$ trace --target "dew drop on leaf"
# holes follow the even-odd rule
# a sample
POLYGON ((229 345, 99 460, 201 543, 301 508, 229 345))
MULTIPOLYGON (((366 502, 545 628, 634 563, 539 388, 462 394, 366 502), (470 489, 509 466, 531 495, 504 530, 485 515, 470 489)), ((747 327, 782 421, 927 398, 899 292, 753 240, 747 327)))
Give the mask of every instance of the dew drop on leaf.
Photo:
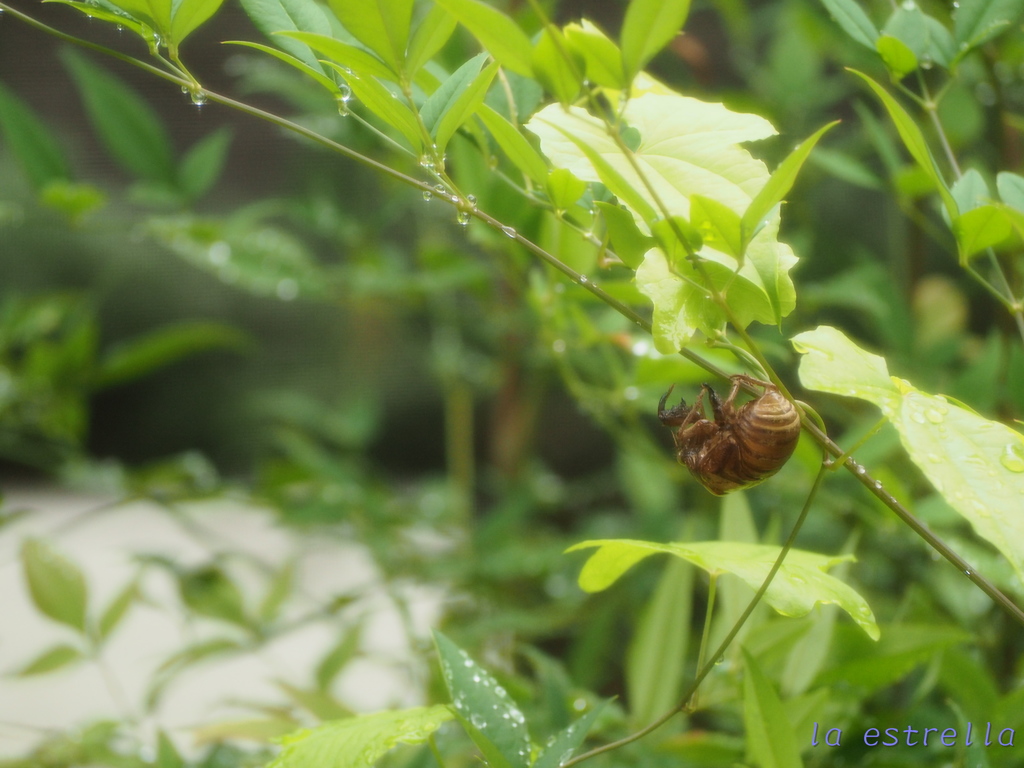
POLYGON ((1024 445, 1017 443, 1011 443, 1006 445, 1000 459, 1000 463, 1008 470, 1019 473, 1024 471, 1024 445))

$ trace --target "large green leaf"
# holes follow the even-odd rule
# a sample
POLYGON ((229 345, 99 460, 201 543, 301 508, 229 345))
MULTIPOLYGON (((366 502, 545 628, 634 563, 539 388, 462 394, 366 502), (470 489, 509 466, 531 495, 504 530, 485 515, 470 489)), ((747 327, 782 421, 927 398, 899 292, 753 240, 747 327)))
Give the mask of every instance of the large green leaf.
POLYGON ((419 744, 424 742, 442 725, 454 717, 446 706, 432 706, 393 711, 388 711, 324 723, 316 728, 299 731, 280 738, 283 749, 279 756, 269 764, 268 768, 370 768, 383 755, 399 744, 419 744))
POLYGON ((821 327, 792 338, 795 349, 805 355, 800 366, 801 381, 806 388, 861 398, 878 405, 898 431, 902 442, 912 459, 951 506, 969 521, 979 536, 992 543, 1010 562, 1024 581, 1024 466, 1024 436, 1001 423, 990 421, 944 398, 920 391, 906 381, 890 377, 884 360, 862 350, 835 328, 821 327))
POLYGON ((88 596, 86 582, 82 573, 74 563, 58 553, 46 542, 36 539, 27 539, 21 549, 22 567, 33 603, 45 615, 81 632, 85 631, 88 596))
MULTIPOLYGON (((684 559, 712 574, 732 573, 755 589, 759 589, 782 549, 776 546, 726 541, 663 544, 632 540, 591 540, 570 547, 567 551, 598 547, 584 566, 579 577, 579 584, 584 591, 593 592, 606 589, 635 564, 654 554, 665 553, 684 559)), ((832 557, 795 549, 790 551, 764 596, 764 600, 779 613, 788 616, 804 616, 818 603, 836 604, 843 608, 870 637, 877 640, 878 630, 873 614, 864 599, 844 583, 828 575, 825 571, 838 563, 853 560, 851 555, 832 557)))
POLYGON ((623 116, 626 123, 640 133, 640 143, 633 154, 640 171, 654 189, 667 210, 658 210, 657 202, 607 129, 604 123, 577 106, 565 110, 560 105, 549 105, 532 117, 526 127, 540 138, 542 151, 555 167, 566 167, 584 181, 602 181, 593 163, 573 139, 583 142, 621 175, 626 181, 660 216, 679 215, 689 220, 689 196, 696 193, 721 202, 741 215, 770 177, 766 166, 738 144, 763 139, 777 133, 770 123, 757 115, 732 112, 720 104, 710 103, 668 92, 651 91, 631 99, 623 116))

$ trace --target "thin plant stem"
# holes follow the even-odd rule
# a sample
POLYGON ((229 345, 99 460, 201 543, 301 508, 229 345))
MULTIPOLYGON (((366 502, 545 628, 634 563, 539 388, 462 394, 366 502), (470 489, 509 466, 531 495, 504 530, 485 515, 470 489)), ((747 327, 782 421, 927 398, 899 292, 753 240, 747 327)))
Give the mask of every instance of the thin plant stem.
POLYGON ((677 705, 649 725, 622 739, 601 746, 580 755, 562 764, 562 768, 569 768, 591 758, 634 742, 655 731, 685 709, 709 673, 723 656, 767 591, 792 547, 811 507, 813 501, 824 478, 828 472, 824 461, 820 467, 801 511, 776 559, 761 585, 738 619, 706 663, 702 665, 677 705))

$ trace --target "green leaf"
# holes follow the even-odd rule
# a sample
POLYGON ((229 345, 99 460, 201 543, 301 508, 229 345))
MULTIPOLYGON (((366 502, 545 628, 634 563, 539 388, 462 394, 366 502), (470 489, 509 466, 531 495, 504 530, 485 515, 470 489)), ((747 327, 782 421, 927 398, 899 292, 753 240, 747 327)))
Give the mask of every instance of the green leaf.
POLYGON ((876 48, 883 62, 894 80, 900 80, 918 68, 918 59, 911 48, 898 38, 882 34, 876 42, 876 48))
POLYGON ((461 96, 467 92, 474 80, 479 74, 487 55, 482 53, 475 56, 466 62, 442 83, 440 87, 426 100, 420 110, 420 117, 429 132, 434 136, 443 117, 450 111, 461 96))
POLYGON ((304 46, 306 52, 318 67, 315 69, 300 59, 266 45, 244 41, 224 41, 224 44, 237 45, 253 48, 273 56, 295 68, 318 83, 337 96, 340 92, 338 85, 330 78, 324 75, 320 64, 309 50, 308 46, 304 46))
POLYGON ((296 564, 294 560, 290 560, 274 573, 259 608, 258 615, 262 622, 272 622, 279 616, 281 607, 290 595, 294 587, 296 564))
POLYGON ((178 575, 179 590, 182 600, 187 607, 198 614, 225 621, 242 626, 249 626, 241 592, 237 586, 220 568, 213 566, 204 566, 178 575))
POLYGON ((861 636, 846 632, 844 627, 837 627, 833 656, 838 662, 823 671, 817 679, 818 685, 839 686, 856 691, 862 695, 874 692, 898 682, 917 667, 933 659, 946 648, 973 641, 970 633, 957 627, 946 625, 925 625, 902 623, 885 626, 880 641, 873 644, 866 643, 861 636))
POLYGON ((800 379, 803 386, 810 389, 869 400, 886 409, 893 409, 899 404, 900 390, 890 377, 885 360, 858 347, 837 329, 827 326, 820 326, 813 330, 798 334, 791 339, 795 351, 805 356, 800 360, 800 379))
POLYGON ((242 740, 268 744, 298 729, 299 724, 296 720, 285 717, 263 717, 214 723, 190 730, 192 738, 197 747, 219 744, 228 740, 242 740))
POLYGON ((957 205, 959 212, 963 214, 993 201, 987 184, 982 176, 977 170, 972 168, 966 171, 954 184, 951 189, 951 193, 957 205))
POLYGON ((434 631, 434 640, 440 657, 442 673, 452 699, 454 714, 482 754, 485 761, 493 768, 527 768, 530 763, 531 745, 524 715, 502 686, 485 670, 440 632, 434 631))
POLYGON ((651 233, 667 258, 672 268, 678 270, 686 270, 687 260, 691 254, 701 250, 703 242, 700 232, 681 216, 674 216, 669 219, 664 219, 656 221, 651 224, 651 233))
POLYGON ((855 0, 822 0, 823 4, 838 24, 851 38, 874 51, 879 34, 878 30, 867 15, 855 0))
POLYGON ((173 252, 197 267, 212 272, 222 280, 257 295, 274 296, 283 300, 291 300, 303 295, 318 296, 326 290, 326 278, 301 241, 281 229, 263 223, 242 211, 228 221, 184 215, 171 217, 149 217, 146 232, 173 252))
POLYGON ((580 91, 586 63, 569 44, 561 30, 553 27, 545 27, 533 48, 531 56, 531 62, 535 77, 561 104, 568 105, 575 100, 580 91))
POLYGON ((531 768, 560 768, 583 743, 590 729, 606 706, 607 701, 601 701, 588 712, 552 738, 534 762, 531 768))
POLYGON ((81 94, 92 124, 99 138, 112 158, 127 171, 142 179, 174 187, 177 181, 173 150, 168 136, 162 122, 141 97, 120 80, 71 49, 64 49, 60 53, 81 94))
POLYGON ((636 287, 655 304, 652 322, 655 347, 664 354, 674 352, 686 345, 697 330, 712 334, 727 321, 720 307, 709 299, 705 278, 724 296, 733 313, 733 319, 743 327, 754 321, 775 325, 795 307, 795 290, 788 273, 797 261, 789 247, 777 241, 778 217, 757 234, 747 250, 747 258, 738 273, 736 260, 711 248, 702 249, 703 270, 698 271, 688 262, 677 262, 671 266, 660 248, 648 251, 636 274, 636 287))
POLYGON ((315 33, 281 31, 277 36, 298 40, 327 57, 342 67, 351 70, 356 75, 363 78, 378 77, 391 82, 396 82, 398 78, 388 65, 370 52, 328 36, 315 33))
POLYGON ((660 50, 664 47, 680 32, 687 18, 690 6, 690 0, 630 0, 625 16, 620 36, 623 67, 628 83, 632 80, 660 50))
POLYGON ((19 677, 28 677, 48 673, 69 666, 86 658, 78 648, 65 644, 59 644, 41 653, 31 661, 16 671, 15 675, 19 677))
MULTIPOLYGON (((320 34, 330 37, 332 32, 330 21, 321 6, 313 0, 241 0, 242 6, 256 27, 269 38, 276 33, 300 31, 320 34)), ((278 37, 274 39, 275 44, 313 70, 323 75, 325 71, 307 45, 291 39, 278 37)))
POLYGON ((569 209, 585 192, 587 188, 586 183, 577 178, 569 171, 565 169, 556 169, 549 174, 545 188, 551 202, 557 211, 563 211, 569 209))
POLYGON ((48 128, 18 96, 0 82, 0 130, 10 151, 22 167, 35 190, 41 190, 49 183, 70 179, 69 166, 58 141, 48 128))
POLYGON ((104 206, 107 201, 106 195, 100 190, 89 184, 71 182, 63 180, 55 180, 48 183, 40 192, 40 202, 45 205, 64 214, 73 222, 77 222, 89 214, 104 206))
POLYGON ((956 45, 950 32, 939 20, 931 16, 926 16, 925 20, 928 33, 928 39, 926 49, 920 58, 923 65, 927 65, 929 60, 944 67, 950 67, 957 55, 956 45))
POLYGON ((1009 237, 1013 228, 1004 208, 998 205, 985 205, 968 211, 957 218, 953 223, 953 232, 958 243, 960 263, 964 264, 972 257, 984 250, 999 244, 1009 237))
POLYGON ((178 751, 170 737, 161 729, 158 734, 157 754, 155 764, 155 768, 184 768, 185 762, 178 751))
POLYGON ((890 379, 888 386, 882 386, 883 377, 888 378, 884 360, 861 350, 834 328, 820 328, 793 338, 794 348, 807 354, 800 365, 801 382, 807 388, 859 397, 877 405, 896 428, 910 457, 950 505, 971 523, 976 532, 999 550, 1024 580, 1024 518, 1019 514, 1024 493, 1024 437, 1005 425, 985 419, 941 397, 921 392, 905 381, 890 379))
POLYGON ((174 51, 183 42, 188 35, 214 15, 225 0, 179 0, 175 7, 170 29, 169 50, 174 51))
POLYGON ((410 30, 414 0, 364 0, 358 3, 347 0, 329 0, 330 7, 348 32, 377 54, 398 74, 404 70, 406 47, 410 30))
MULTIPOLYGON (((733 573, 755 590, 760 587, 782 549, 776 546, 723 541, 663 544, 633 540, 591 540, 569 547, 568 552, 594 547, 599 547, 583 567, 579 579, 580 588, 588 592, 597 592, 607 588, 632 566, 653 554, 667 553, 688 561, 712 574, 733 573)), ((843 608, 870 637, 877 639, 878 629, 871 611, 866 602, 850 587, 825 573, 827 569, 839 563, 854 560, 851 555, 831 557, 801 550, 792 549, 765 593, 764 600, 779 613, 788 616, 804 616, 818 603, 836 604, 843 608)))
POLYGON ((298 687, 279 680, 278 686, 300 707, 306 710, 316 718, 320 720, 337 720, 350 717, 354 714, 340 703, 327 691, 316 689, 307 689, 298 687))
POLYGON ((478 39, 483 46, 502 66, 511 71, 527 77, 532 77, 531 53, 532 47, 530 41, 519 25, 502 12, 478 0, 436 0, 436 4, 444 8, 454 16, 478 39))
POLYGON ((642 223, 677 214, 690 221, 689 198, 694 193, 713 199, 742 214, 770 177, 763 163, 737 144, 766 138, 776 133, 772 125, 759 116, 732 112, 720 104, 709 103, 671 93, 650 90, 631 98, 623 115, 624 122, 639 133, 641 143, 629 158, 608 131, 604 123, 577 106, 566 109, 557 104, 543 108, 525 126, 541 139, 541 149, 555 167, 567 168, 583 181, 605 183, 633 212, 642 223), (644 182, 644 178, 652 185, 666 210, 661 210, 644 182), (634 162, 644 176, 638 176, 634 162))
POLYGON ((555 128, 580 150, 596 173, 597 179, 602 183, 625 204, 634 210, 644 221, 649 223, 654 221, 658 218, 656 209, 650 205, 641 193, 627 181, 617 168, 584 140, 560 127, 555 128))
POLYGON ((414 78, 417 72, 441 50, 450 38, 457 25, 457 21, 454 16, 441 6, 435 5, 430 10, 417 27, 410 43, 406 64, 408 78, 414 78))
POLYGON ((399 98, 372 76, 360 76, 354 72, 348 72, 338 65, 330 64, 336 71, 344 77, 356 99, 385 123, 399 132, 407 141, 417 155, 423 147, 419 124, 413 111, 399 98))
POLYGON ((109 637, 127 614, 129 608, 140 597, 138 582, 133 580, 123 588, 102 613, 98 622, 97 630, 101 641, 109 637))
POLYGON ((21 549, 22 566, 32 600, 38 610, 52 619, 67 625, 81 632, 85 632, 88 596, 85 578, 77 566, 51 548, 47 542, 37 539, 26 539, 21 549))
POLYGON ((619 90, 625 89, 630 85, 623 69, 621 52, 614 42, 588 20, 583 19, 578 23, 571 23, 565 26, 563 30, 566 39, 573 49, 583 59, 586 79, 598 85, 619 90))
POLYGON ((691 223, 700 234, 704 244, 738 259, 742 252, 741 218, 736 212, 719 202, 701 195, 693 194, 690 199, 691 223))
POLYGON ((1013 173, 1004 171, 997 175, 996 183, 999 196, 1003 203, 1019 211, 1024 212, 1024 177, 1013 173))
POLYGON ((362 639, 363 623, 359 622, 342 633, 338 641, 328 652, 316 667, 315 676, 318 689, 322 691, 327 691, 336 677, 354 656, 358 653, 362 639))
POLYGON ((399 744, 419 744, 425 742, 433 732, 454 716, 445 705, 382 712, 325 723, 313 729, 301 730, 281 738, 282 751, 266 768, 310 768, 314 766, 329 766, 333 768, 367 768, 375 764, 379 758, 399 744))
POLYGON ((963 55, 1004 31, 1008 31, 1024 9, 1024 0, 962 0, 953 12, 954 31, 953 36, 959 50, 959 58, 963 55))
POLYGON ((108 7, 113 6, 121 9, 137 20, 141 21, 160 35, 162 45, 166 45, 171 36, 171 16, 173 4, 172 0, 110 0, 108 7))
POLYGON ((486 104, 482 104, 476 114, 492 136, 500 148, 525 177, 539 185, 545 184, 548 174, 548 168, 546 162, 516 127, 499 113, 486 104))
POLYGON ((631 720, 637 727, 646 725, 668 710, 679 701, 687 654, 693 597, 694 569, 682 561, 673 559, 667 563, 657 588, 645 607, 626 654, 626 679, 631 720))
POLYGON ((105 355, 101 362, 94 383, 95 388, 104 388, 133 380, 199 352, 220 348, 241 348, 246 342, 245 336, 238 330, 221 324, 197 321, 187 321, 159 329, 127 342, 123 342, 105 355))
POLYGON ((111 3, 109 11, 96 4, 85 2, 79 2, 75 0, 43 0, 43 2, 50 2, 62 4, 76 9, 85 14, 88 18, 92 18, 107 22, 129 30, 140 36, 149 47, 154 45, 154 33, 150 25, 130 16, 126 15, 111 3))
POLYGON ((616 255, 629 267, 635 270, 643 260, 645 253, 655 245, 654 239, 643 234, 638 228, 632 215, 625 209, 615 204, 599 201, 595 203, 604 220, 607 232, 616 255))
POLYGON ((744 665, 743 690, 744 708, 743 717, 747 741, 747 755, 749 761, 764 768, 802 768, 797 739, 782 702, 771 683, 747 650, 743 648, 744 665))
POLYGON ((230 128, 222 127, 200 140, 186 152, 179 166, 179 186, 189 199, 195 200, 203 196, 214 184, 220 176, 223 169, 232 137, 230 128))
POLYGON ((778 167, 754 198, 743 214, 741 224, 744 248, 763 225, 765 219, 776 205, 782 202, 791 189, 802 166, 823 134, 839 123, 835 121, 822 127, 792 151, 778 167))
POLYGON ((956 204, 931 154, 923 134, 914 121, 898 102, 883 88, 865 74, 851 69, 850 71, 865 81, 882 102, 894 123, 906 147, 919 166, 927 173, 943 202, 950 220, 954 220, 958 214, 956 204))

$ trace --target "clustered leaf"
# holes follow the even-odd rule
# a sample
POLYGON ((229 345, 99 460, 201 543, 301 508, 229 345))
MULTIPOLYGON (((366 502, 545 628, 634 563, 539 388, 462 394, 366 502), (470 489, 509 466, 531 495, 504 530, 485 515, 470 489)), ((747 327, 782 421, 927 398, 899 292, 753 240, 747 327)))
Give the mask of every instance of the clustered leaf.
POLYGON ((641 234, 656 232, 658 220, 677 217, 673 232, 695 217, 702 224, 697 233, 710 236, 701 243, 687 243, 701 260, 700 267, 661 248, 649 248, 637 270, 637 287, 654 303, 654 340, 660 352, 673 352, 686 344, 697 330, 710 334, 722 326, 726 316, 712 299, 712 289, 722 292, 738 323, 777 323, 795 306, 795 292, 788 273, 797 260, 791 249, 777 240, 779 214, 772 209, 790 187, 795 170, 821 132, 816 135, 771 189, 772 198, 757 198, 772 177, 764 164, 738 144, 774 136, 775 128, 759 116, 732 112, 725 107, 676 94, 655 84, 633 96, 623 111, 623 121, 641 137, 635 150, 630 150, 609 133, 604 123, 581 108, 551 105, 538 112, 525 126, 540 139, 542 152, 556 168, 565 169, 584 181, 603 183, 631 213, 641 234), (750 208, 754 199, 764 200, 761 207, 750 208), (755 227, 767 216, 766 224, 755 234, 755 227), (697 211, 690 210, 693 196, 697 196, 697 211), (740 226, 752 222, 745 231, 740 226))

